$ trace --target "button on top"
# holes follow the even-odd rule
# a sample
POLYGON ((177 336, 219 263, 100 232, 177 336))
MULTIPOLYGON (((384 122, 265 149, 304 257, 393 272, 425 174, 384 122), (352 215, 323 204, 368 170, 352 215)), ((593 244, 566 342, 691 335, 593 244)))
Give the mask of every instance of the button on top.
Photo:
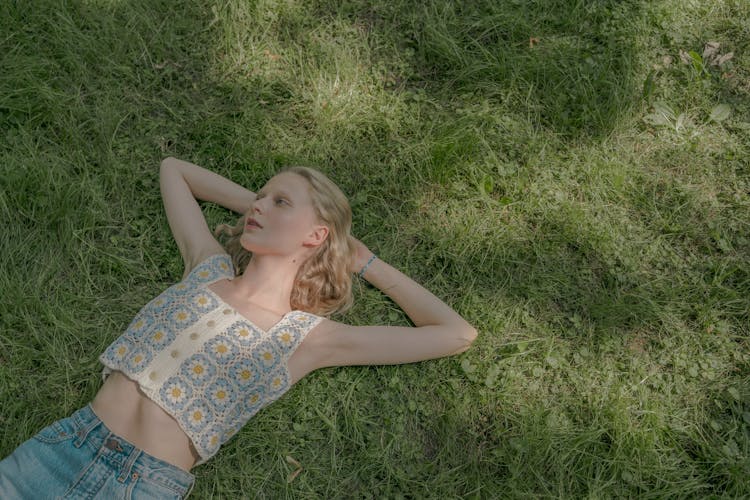
POLYGON ((207 323, 208 328, 209 327, 211 327, 215 326, 215 321, 211 320, 210 319, 207 323))
POLYGON ((191 333, 190 337, 193 341, 194 340, 198 338, 198 334, 197 332, 192 332, 194 333, 191 333))
POLYGON ((171 353, 171 357, 175 358, 178 357, 179 353, 179 351, 177 350, 173 350, 171 353))
POLYGON ((152 371, 149 376, 149 377, 151 380, 155 380, 157 377, 157 373, 154 371, 152 371))
POLYGON ((223 310, 223 314, 227 315, 232 313, 232 310, 227 308, 223 310))

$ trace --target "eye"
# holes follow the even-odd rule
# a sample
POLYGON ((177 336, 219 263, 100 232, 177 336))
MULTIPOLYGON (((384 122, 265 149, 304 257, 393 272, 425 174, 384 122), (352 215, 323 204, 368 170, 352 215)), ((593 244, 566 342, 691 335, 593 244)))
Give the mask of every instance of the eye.
POLYGON ((277 198, 275 201, 276 205, 280 205, 287 204, 288 206, 289 202, 286 199, 282 198, 277 198))

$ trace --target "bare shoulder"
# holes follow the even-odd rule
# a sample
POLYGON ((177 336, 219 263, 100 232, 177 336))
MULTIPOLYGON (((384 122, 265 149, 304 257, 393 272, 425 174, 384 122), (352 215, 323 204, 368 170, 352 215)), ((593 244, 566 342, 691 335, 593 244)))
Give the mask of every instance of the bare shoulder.
POLYGON ((431 325, 416 327, 380 325, 366 326, 355 326, 324 318, 308 335, 306 342, 313 353, 316 368, 332 366, 392 364, 401 364, 438 358, 466 351, 473 339, 467 332, 445 325, 431 325))

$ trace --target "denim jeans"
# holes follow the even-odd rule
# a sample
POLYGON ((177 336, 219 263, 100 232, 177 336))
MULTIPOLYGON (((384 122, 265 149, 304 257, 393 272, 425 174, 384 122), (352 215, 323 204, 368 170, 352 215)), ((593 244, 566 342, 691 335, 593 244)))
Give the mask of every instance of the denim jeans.
POLYGON ((111 432, 87 405, 66 418, 61 419, 46 427, 21 445, 0 463, 0 499, 55 499, 59 498, 92 499, 179 499, 187 497, 191 492, 196 476, 176 466, 147 454, 124 439, 111 432))

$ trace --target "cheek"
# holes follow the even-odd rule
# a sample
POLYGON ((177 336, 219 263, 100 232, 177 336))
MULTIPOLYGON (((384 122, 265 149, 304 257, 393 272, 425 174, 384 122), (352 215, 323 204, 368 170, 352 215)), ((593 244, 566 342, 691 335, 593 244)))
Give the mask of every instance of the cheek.
POLYGON ((301 242, 309 231, 311 226, 305 217, 284 214, 283 216, 276 218, 273 222, 273 237, 275 241, 284 246, 291 245, 295 246, 301 242))
POLYGON ((314 218, 308 213, 304 211, 297 211, 286 214, 284 214, 279 218, 282 219, 281 224, 287 229, 300 235, 309 231, 315 223, 314 218))

